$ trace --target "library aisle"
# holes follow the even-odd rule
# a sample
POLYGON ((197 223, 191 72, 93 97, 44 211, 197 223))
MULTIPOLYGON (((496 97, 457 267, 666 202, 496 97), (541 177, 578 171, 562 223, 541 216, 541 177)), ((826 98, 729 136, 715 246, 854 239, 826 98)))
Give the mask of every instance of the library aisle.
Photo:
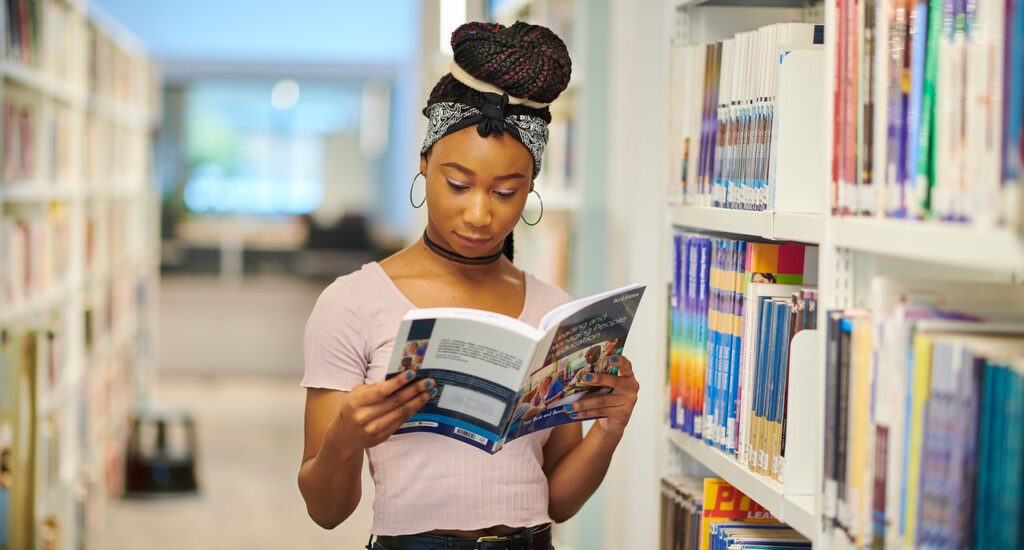
MULTIPOLYGON (((241 549, 256 548, 357 548, 366 543, 366 528, 370 515, 369 501, 365 500, 349 521, 332 531, 311 527, 301 497, 295 488, 294 476, 281 475, 296 469, 303 435, 294 427, 302 422, 304 391, 289 377, 266 375, 212 377, 182 374, 161 377, 154 385, 153 401, 177 406, 191 411, 199 427, 202 495, 142 503, 118 500, 109 511, 109 528, 104 531, 95 547, 109 550, 207 548, 241 549)), ((363 485, 364 495, 372 495, 374 485, 365 471, 363 485)))

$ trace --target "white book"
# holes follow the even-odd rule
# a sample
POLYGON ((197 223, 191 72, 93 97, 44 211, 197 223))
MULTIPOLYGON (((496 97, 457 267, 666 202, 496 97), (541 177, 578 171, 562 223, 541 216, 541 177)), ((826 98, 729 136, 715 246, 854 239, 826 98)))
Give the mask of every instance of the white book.
POLYGON ((601 388, 589 385, 588 376, 597 373, 617 374, 616 356, 620 356, 645 288, 641 285, 632 285, 570 302, 547 313, 537 327, 498 313, 459 308, 429 308, 409 310, 399 326, 386 377, 407 375, 436 381, 436 395, 394 433, 431 432, 464 442, 492 454, 499 451, 508 440, 576 420, 570 405, 601 388))
POLYGON ((821 211, 825 190, 817 176, 825 172, 826 138, 822 121, 825 115, 824 68, 824 52, 821 46, 788 47, 778 65, 773 126, 770 186, 772 193, 770 207, 777 212, 812 213, 821 211))

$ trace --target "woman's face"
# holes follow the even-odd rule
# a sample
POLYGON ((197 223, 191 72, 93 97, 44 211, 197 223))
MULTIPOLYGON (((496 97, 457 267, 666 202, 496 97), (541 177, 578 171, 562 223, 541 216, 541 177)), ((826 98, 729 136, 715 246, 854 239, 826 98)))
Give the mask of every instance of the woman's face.
POLYGON ((428 231, 431 238, 451 250, 468 257, 486 256, 497 252, 502 248, 505 237, 512 232, 522 213, 532 185, 533 160, 525 146, 507 133, 485 137, 479 135, 474 125, 439 139, 433 146, 426 157, 422 158, 420 169, 426 176, 426 202, 428 209, 428 231))

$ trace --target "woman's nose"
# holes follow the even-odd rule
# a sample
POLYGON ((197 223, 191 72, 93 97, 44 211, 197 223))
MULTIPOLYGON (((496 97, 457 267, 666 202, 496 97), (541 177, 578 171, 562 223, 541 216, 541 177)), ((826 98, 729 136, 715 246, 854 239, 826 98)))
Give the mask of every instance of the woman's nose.
POLYGON ((465 222, 476 227, 484 227, 490 225, 492 216, 491 211, 490 197, 488 192, 482 190, 474 192, 466 209, 464 215, 465 222))

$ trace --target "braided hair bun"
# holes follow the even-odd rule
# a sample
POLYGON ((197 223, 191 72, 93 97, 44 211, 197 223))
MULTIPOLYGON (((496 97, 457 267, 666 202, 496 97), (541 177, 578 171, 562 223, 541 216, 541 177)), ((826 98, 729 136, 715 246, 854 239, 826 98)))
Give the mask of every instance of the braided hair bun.
POLYGON ((562 40, 546 27, 517 22, 508 28, 496 24, 470 23, 462 25, 453 32, 451 42, 455 62, 475 78, 499 87, 511 96, 529 99, 541 103, 550 103, 568 86, 571 73, 571 63, 566 46, 562 40))
MULTIPOLYGON (((550 103, 560 95, 568 85, 571 75, 571 61, 565 43, 548 28, 521 22, 506 27, 499 24, 472 22, 461 25, 452 33, 451 42, 455 62, 464 70, 477 79, 500 88, 510 96, 531 100, 540 103, 550 103)), ((477 104, 479 94, 448 74, 441 78, 431 93, 428 104, 444 101, 457 101, 477 104)), ((550 111, 546 108, 536 109, 520 105, 508 105, 507 114, 525 114, 537 116, 550 123, 550 111)))

